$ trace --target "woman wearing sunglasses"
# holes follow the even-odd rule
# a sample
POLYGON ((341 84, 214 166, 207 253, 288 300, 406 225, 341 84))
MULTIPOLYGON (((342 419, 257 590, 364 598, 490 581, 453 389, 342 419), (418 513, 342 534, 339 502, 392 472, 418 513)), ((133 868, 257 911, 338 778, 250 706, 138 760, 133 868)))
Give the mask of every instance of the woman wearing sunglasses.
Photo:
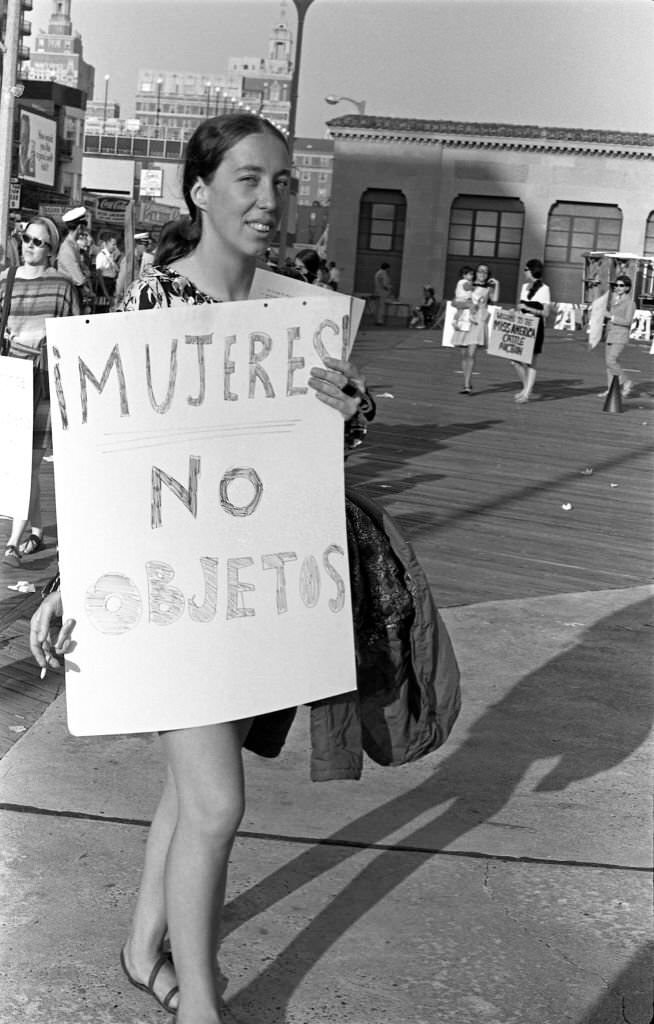
POLYGON ((631 295, 632 280, 625 274, 619 274, 615 280, 614 291, 610 298, 605 319, 605 359, 607 378, 607 389, 600 393, 599 397, 607 398, 614 377, 618 376, 623 397, 627 398, 633 389, 633 383, 624 371, 619 361, 621 355, 629 340, 631 326, 636 310, 636 305, 631 295))
POLYGON ((59 244, 59 234, 53 222, 47 217, 36 217, 28 223, 22 235, 21 246, 22 265, 18 268, 10 289, 7 270, 0 275, 0 309, 8 300, 9 308, 4 338, 0 339, 0 353, 14 357, 30 359, 34 366, 34 426, 30 500, 27 520, 13 520, 4 555, 4 562, 16 568, 20 567, 22 556, 36 553, 43 546, 43 528, 40 503, 39 470, 44 451, 51 443, 49 396, 47 382, 45 319, 51 317, 79 314, 79 304, 71 281, 52 268, 59 244), (29 523, 29 535, 20 542, 29 523))

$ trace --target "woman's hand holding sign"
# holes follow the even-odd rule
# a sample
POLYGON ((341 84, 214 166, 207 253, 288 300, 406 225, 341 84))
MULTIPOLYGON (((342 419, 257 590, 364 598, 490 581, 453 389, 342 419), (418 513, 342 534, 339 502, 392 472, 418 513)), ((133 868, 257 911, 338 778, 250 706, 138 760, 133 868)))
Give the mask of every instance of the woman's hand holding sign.
POLYGON ((313 389, 320 400, 339 411, 346 420, 358 413, 365 390, 365 381, 355 366, 350 362, 330 357, 324 357, 325 367, 312 367, 308 384, 313 389))

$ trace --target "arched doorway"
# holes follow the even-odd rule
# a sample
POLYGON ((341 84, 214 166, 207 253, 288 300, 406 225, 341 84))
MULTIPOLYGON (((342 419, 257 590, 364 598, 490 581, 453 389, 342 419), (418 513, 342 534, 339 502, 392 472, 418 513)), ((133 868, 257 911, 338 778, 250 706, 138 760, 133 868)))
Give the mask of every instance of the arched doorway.
POLYGON ((488 263, 494 276, 500 283, 500 301, 511 302, 516 299, 520 274, 520 264, 524 219, 524 207, 522 201, 516 198, 488 196, 460 195, 453 201, 450 213, 444 293, 449 299, 453 296, 462 265, 467 264, 474 266, 480 263, 488 263))
POLYGON ((360 200, 354 291, 360 293, 372 293, 374 274, 383 261, 390 265, 390 275, 395 295, 399 293, 401 278, 406 219, 406 198, 400 190, 367 189, 360 200))

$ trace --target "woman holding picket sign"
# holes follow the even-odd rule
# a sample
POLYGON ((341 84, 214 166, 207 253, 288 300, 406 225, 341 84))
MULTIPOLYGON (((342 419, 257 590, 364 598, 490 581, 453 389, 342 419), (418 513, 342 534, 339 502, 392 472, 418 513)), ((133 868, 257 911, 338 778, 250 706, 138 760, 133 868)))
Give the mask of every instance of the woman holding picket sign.
MULTIPOLYGON (((177 1024, 226 1024, 232 1017, 218 996, 216 958, 225 893, 228 859, 244 809, 244 784, 241 748, 253 720, 248 719, 160 733, 167 764, 167 781, 149 833, 141 885, 130 932, 119 958, 130 983, 152 995, 163 1008, 176 1015, 177 1024), (168 935, 170 952, 164 944, 168 935)), ((122 308, 132 310, 248 299, 258 257, 270 246, 287 198, 291 159, 285 137, 267 121, 253 115, 240 114, 215 117, 200 125, 188 143, 182 190, 191 216, 179 220, 158 254, 158 265, 129 288, 122 308)), ((308 382, 319 400, 336 409, 346 420, 345 437, 358 444, 365 429, 364 416, 371 418, 374 408, 362 378, 352 363, 325 357, 325 366, 312 368, 308 382)), ((46 636, 52 612, 62 614, 57 592, 49 597, 32 621, 31 649, 41 665, 57 665, 55 654, 67 652, 72 623, 68 621, 53 648, 46 636)))
POLYGON ((521 290, 519 306, 520 312, 529 314, 538 318, 537 332, 531 364, 525 365, 518 362, 512 361, 523 386, 521 391, 516 394, 515 401, 520 404, 528 402, 531 396, 536 378, 536 358, 542 350, 544 338, 544 325, 551 308, 551 298, 549 286, 543 282, 543 263, 537 259, 529 259, 525 266, 525 274, 527 279, 521 290))

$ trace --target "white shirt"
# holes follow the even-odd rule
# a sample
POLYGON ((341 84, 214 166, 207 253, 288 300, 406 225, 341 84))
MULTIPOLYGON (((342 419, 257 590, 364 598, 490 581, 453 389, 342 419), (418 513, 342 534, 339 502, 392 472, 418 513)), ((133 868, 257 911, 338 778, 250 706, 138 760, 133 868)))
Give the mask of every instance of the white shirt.
POLYGON ((102 276, 115 279, 118 275, 118 266, 115 260, 109 251, 103 248, 97 255, 95 263, 96 268, 102 275, 102 276))

